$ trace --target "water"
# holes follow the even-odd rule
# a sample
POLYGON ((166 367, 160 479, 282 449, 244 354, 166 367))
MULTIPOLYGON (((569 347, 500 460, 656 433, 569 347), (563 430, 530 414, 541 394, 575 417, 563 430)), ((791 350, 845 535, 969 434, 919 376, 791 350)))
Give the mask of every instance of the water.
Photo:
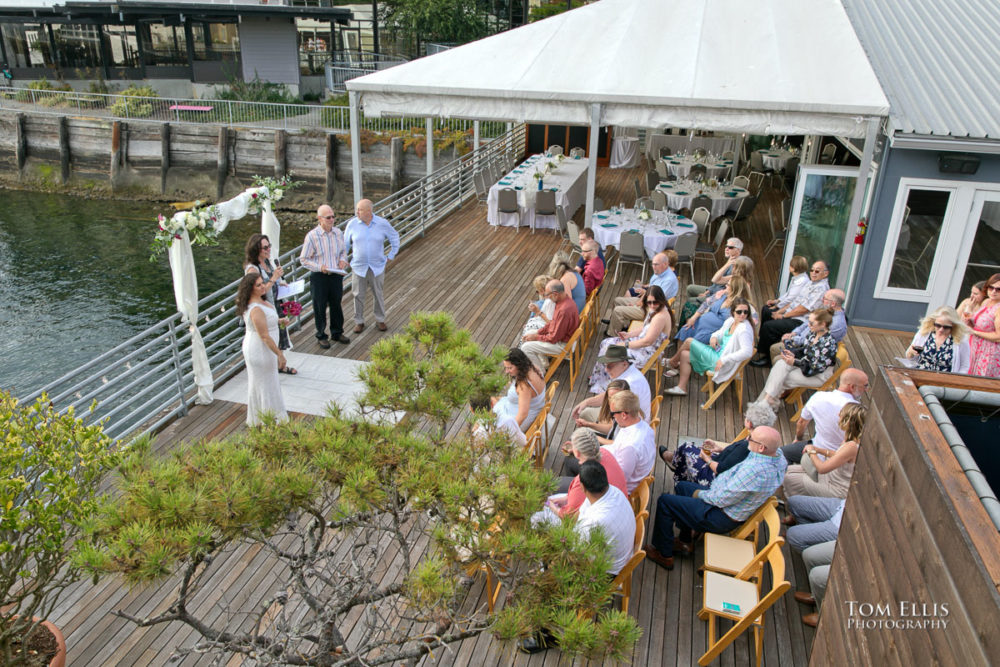
MULTIPOLYGON (((175 312, 171 275, 165 253, 154 263, 149 262, 149 248, 157 213, 171 214, 172 210, 163 203, 96 200, 60 195, 0 190, 0 388, 24 396, 175 312)), ((250 216, 230 224, 217 247, 194 248, 201 297, 206 296, 242 275, 243 246, 249 235, 259 230, 259 218, 250 216)), ((293 248, 302 242, 304 230, 289 227, 282 235, 282 248, 293 248)))

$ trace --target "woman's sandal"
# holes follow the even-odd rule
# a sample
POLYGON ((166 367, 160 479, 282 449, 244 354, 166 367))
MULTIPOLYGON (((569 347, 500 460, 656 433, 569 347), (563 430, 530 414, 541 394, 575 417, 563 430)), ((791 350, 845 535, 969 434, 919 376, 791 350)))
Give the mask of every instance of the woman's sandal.
POLYGON ((292 375, 297 375, 297 371, 296 369, 289 366, 284 367, 286 368, 280 369, 279 368, 279 373, 287 374, 292 375))

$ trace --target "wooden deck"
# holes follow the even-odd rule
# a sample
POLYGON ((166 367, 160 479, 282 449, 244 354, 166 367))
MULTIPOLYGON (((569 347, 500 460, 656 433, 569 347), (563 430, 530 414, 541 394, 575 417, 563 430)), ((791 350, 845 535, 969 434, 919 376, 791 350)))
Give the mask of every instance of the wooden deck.
MULTIPOLYGON (((350 344, 323 351, 316 344, 310 323, 295 338, 296 351, 365 360, 372 342, 400 330, 414 310, 448 310, 482 347, 506 346, 516 339, 527 313, 531 278, 544 270, 561 242, 550 232, 531 233, 505 228, 494 231, 485 223, 485 208, 470 203, 405 250, 389 268, 385 285, 389 332, 383 335, 371 325, 350 344)), ((110 613, 117 608, 139 615, 153 614, 177 582, 171 579, 152 587, 130 591, 116 578, 105 578, 95 586, 83 581, 69 589, 51 619, 66 633, 70 665, 165 665, 176 647, 195 643, 195 633, 176 623, 141 630, 110 613)), ((695 664, 705 649, 706 626, 695 617, 701 601, 701 587, 693 559, 681 559, 671 573, 645 562, 636 569, 630 612, 637 617, 644 632, 631 659, 634 665, 685 666, 695 664)), ((243 606, 253 606, 268 595, 275 580, 274 566, 256 549, 244 548, 218 559, 207 593, 196 601, 216 614, 243 606)), ((683 398, 664 398, 659 443, 675 447, 680 435, 701 435, 729 441, 742 427, 741 406, 729 391, 710 412, 700 410, 697 391, 683 398)), ((765 664, 787 666, 807 664, 814 632, 800 623, 800 615, 807 612, 788 595, 768 614, 765 632, 765 664)), ((245 406, 218 401, 208 406, 198 406, 158 434, 156 449, 166 452, 178 442, 225 435, 244 428, 245 406)), ((484 634, 437 655, 438 662, 449 665, 529 665, 536 667, 570 663, 557 650, 528 657, 484 634)), ((758 304, 775 292, 780 254, 773 251, 768 264, 761 255, 769 237, 766 206, 778 207, 780 193, 768 191, 751 220, 747 251, 756 264, 755 294, 758 304)), ((856 328, 849 333, 848 346, 854 364, 868 371, 902 353, 909 338, 895 332, 856 328)), ((565 368, 555 376, 561 382, 553 409, 555 417, 567 416, 572 406, 586 395, 586 377, 596 358, 596 340, 585 357, 581 380, 570 391, 565 368)), ((631 180, 640 170, 600 170, 596 192, 605 202, 630 201, 631 180)), ((726 666, 752 664, 753 648, 745 635, 716 662, 726 666)), ((638 268, 627 267, 616 285, 605 284, 602 301, 604 309, 638 277, 638 268)), ((653 497, 672 489, 672 479, 662 462, 657 461, 653 497)), ((766 376, 764 370, 750 368, 746 393, 753 398, 760 392, 766 376)), ((793 589, 808 588, 799 556, 790 556, 793 589)), ((695 280, 704 284, 713 271, 711 262, 698 261, 695 280)), ((559 418, 555 441, 567 438, 573 427, 570 419, 559 418)), ((188 655, 176 665, 211 664, 211 656, 188 655)), ((484 604, 482 581, 472 587, 468 604, 484 604)), ((562 465, 558 448, 550 447, 545 465, 562 465)), ((788 441, 793 433, 785 413, 777 424, 788 441)), ((686 268, 680 274, 682 294, 690 276, 686 268)), ((344 310, 350 322, 351 300, 345 298, 344 310)))

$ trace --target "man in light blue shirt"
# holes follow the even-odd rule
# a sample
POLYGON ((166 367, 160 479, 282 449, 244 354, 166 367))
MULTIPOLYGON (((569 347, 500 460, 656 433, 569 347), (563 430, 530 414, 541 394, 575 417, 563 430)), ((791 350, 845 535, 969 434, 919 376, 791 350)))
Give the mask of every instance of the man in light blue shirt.
POLYGON ((655 285, 660 287, 668 301, 676 296, 678 289, 678 281, 675 271, 678 255, 673 249, 668 249, 663 252, 656 254, 652 260, 653 274, 648 285, 630 288, 629 295, 616 298, 611 319, 603 321, 610 324, 610 331, 606 334, 613 337, 620 331, 626 329, 631 321, 637 319, 641 319, 645 316, 641 306, 641 300, 649 286, 655 285))
POLYGON ((349 221, 344 232, 345 247, 351 257, 350 264, 352 271, 352 289, 354 293, 355 323, 354 333, 361 333, 364 328, 364 304, 368 287, 372 287, 376 325, 379 331, 387 330, 383 293, 384 272, 388 262, 394 259, 398 253, 400 241, 399 234, 386 219, 373 214, 373 206, 371 200, 363 199, 356 204, 356 216, 349 221), (389 254, 385 254, 384 245, 387 240, 390 245, 389 254))

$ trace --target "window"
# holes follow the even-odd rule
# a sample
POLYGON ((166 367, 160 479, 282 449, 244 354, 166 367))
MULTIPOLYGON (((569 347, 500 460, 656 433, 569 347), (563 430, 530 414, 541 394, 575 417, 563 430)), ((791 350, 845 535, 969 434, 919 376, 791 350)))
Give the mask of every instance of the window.
POLYGON ((45 25, 36 23, 19 24, 7 23, 0 25, 5 49, 9 63, 13 67, 55 67, 56 63, 52 57, 45 25))
POLYGON ((160 23, 151 23, 139 26, 139 34, 142 41, 145 64, 151 66, 189 65, 188 60, 186 42, 183 26, 167 26, 160 23))
POLYGON ((946 190, 938 190, 911 188, 908 192, 896 239, 895 249, 887 286, 891 288, 922 290, 927 290, 933 261, 942 229, 951 193, 946 190))
POLYGON ((107 25, 102 29, 110 58, 110 65, 117 67, 125 67, 136 68, 140 67, 135 27, 130 25, 107 25))
POLYGON ((51 28, 56 51, 60 63, 63 67, 84 69, 99 68, 103 66, 100 43, 101 39, 99 26, 80 24, 53 24, 51 28))
POLYGON ((233 60, 238 55, 240 48, 237 24, 209 23, 194 23, 192 27, 192 35, 195 60, 202 61, 233 60))

